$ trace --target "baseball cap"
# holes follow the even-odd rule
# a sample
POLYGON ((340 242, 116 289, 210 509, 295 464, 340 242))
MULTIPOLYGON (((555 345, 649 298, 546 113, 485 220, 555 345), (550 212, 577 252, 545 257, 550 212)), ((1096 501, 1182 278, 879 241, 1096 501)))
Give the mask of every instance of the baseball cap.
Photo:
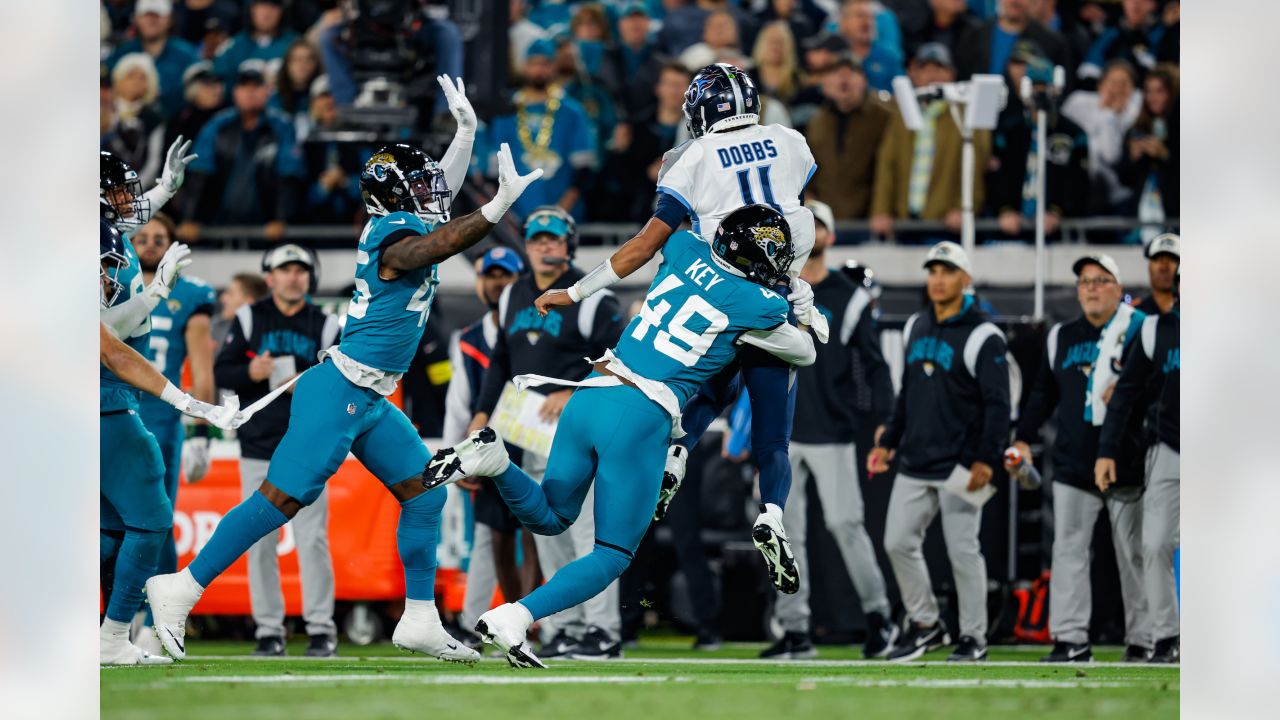
POLYGON ((564 219, 551 213, 539 213, 527 223, 525 237, 526 242, 537 235, 547 233, 560 237, 566 237, 570 232, 570 227, 564 219))
POLYGON ((847 67, 856 72, 864 72, 862 64, 851 52, 845 52, 836 55, 834 61, 823 70, 830 71, 840 67, 847 67))
POLYGON ((971 275, 972 271, 970 262, 966 252, 959 244, 949 241, 944 241, 938 243, 929 249, 923 264, 923 268, 928 268, 931 264, 940 262, 961 270, 971 275))
POLYGON ((138 0, 134 6, 134 16, 150 13, 154 13, 163 16, 167 16, 171 15, 172 9, 172 4, 171 0, 138 0))
POLYGON ((1076 276, 1080 275, 1084 267, 1091 264, 1098 266, 1113 276, 1117 283, 1122 282, 1118 265, 1112 257, 1104 253, 1091 253, 1081 257, 1074 262, 1072 268, 1073 272, 1076 276))
POLYGON ((315 260, 311 251, 299 245, 290 243, 274 248, 267 253, 263 262, 264 271, 274 270, 290 263, 299 263, 314 271, 315 267, 315 260))
POLYGON ((914 57, 914 61, 918 63, 935 63, 949 69, 954 67, 950 50, 946 45, 936 42, 930 42, 920 46, 914 57))
POLYGON ((1144 254, 1149 259, 1161 254, 1168 254, 1180 259, 1180 239, 1179 235, 1172 233, 1162 233, 1151 240, 1148 244, 1144 254))
POLYGON ((824 50, 838 55, 851 52, 852 48, 848 41, 839 35, 831 33, 824 33, 811 37, 804 42, 805 50, 824 50))
POLYGON ((247 60, 239 66, 235 79, 235 85, 249 83, 266 84, 265 63, 260 60, 247 60))
POLYGON ((1010 55, 1010 62, 1029 63, 1037 59, 1042 60, 1047 59, 1044 53, 1038 44, 1031 40, 1021 39, 1015 43, 1010 55))
POLYGON ((635 14, 640 14, 649 17, 649 12, 643 3, 636 2, 632 2, 625 5, 621 14, 620 17, 628 17, 635 14))
POLYGON ((487 251, 483 257, 481 265, 481 274, 485 274, 491 269, 497 267, 517 275, 522 272, 524 266, 519 254, 509 248, 501 246, 495 246, 487 251))
POLYGON ((817 200, 809 200, 804 204, 813 214, 816 220, 824 225, 831 232, 835 232, 835 223, 833 213, 829 205, 817 200))
POLYGON ((312 82, 309 88, 309 97, 316 98, 323 95, 332 93, 330 80, 328 74, 319 74, 312 82))
POLYGON ((186 69, 183 74, 183 82, 184 86, 196 82, 221 82, 214 73, 212 63, 208 61, 202 61, 193 64, 186 69))
POLYGON ((557 44, 551 40, 545 38, 537 40, 530 45, 526 53, 526 60, 536 56, 540 56, 554 59, 557 53, 557 44))

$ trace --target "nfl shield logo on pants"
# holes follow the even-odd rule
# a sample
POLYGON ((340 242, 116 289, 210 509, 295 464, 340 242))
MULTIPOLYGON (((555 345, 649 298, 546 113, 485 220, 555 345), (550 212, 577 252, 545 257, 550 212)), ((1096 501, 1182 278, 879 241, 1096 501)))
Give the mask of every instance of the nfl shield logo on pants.
POLYGON ((353 403, 349 403, 346 408, 347 413, 350 415, 354 415, 356 412, 356 405, 353 403))

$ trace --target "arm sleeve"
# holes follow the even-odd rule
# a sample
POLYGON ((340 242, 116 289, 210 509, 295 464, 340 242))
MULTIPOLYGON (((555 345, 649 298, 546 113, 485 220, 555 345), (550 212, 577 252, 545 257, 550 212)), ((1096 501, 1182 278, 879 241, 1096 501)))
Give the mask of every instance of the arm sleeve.
POLYGON ((460 129, 454 136, 440 163, 444 173, 446 185, 451 192, 451 203, 456 202, 470 166, 473 147, 475 142, 474 134, 463 134, 460 129))
POLYGON ((512 377, 509 349, 507 342, 505 329, 500 327, 497 341, 490 355, 490 365, 484 377, 476 412, 492 415, 498 401, 506 384, 512 377))
POLYGON ((994 336, 986 341, 978 356, 976 371, 983 408, 982 430, 977 439, 977 446, 970 449, 970 461, 981 461, 994 468, 1000 465, 1004 449, 1008 441, 1010 420, 1010 394, 1009 371, 1006 359, 1006 346, 1002 337, 994 336))
POLYGON ((690 213, 690 209, 671 193, 658 190, 656 207, 653 217, 673 229, 678 229, 690 213))
POLYGON ((149 318, 151 313, 158 304, 160 299, 158 295, 144 291, 133 296, 126 301, 114 306, 100 310, 100 321, 106 325, 110 332, 118 338, 128 338, 149 318))
MULTIPOLYGON (((267 385, 267 380, 257 384, 249 377, 249 339, 245 336, 244 327, 237 312, 237 318, 232 322, 226 338, 222 344, 214 362, 214 376, 217 387, 232 390, 239 394, 245 394, 256 385, 267 385)), ((250 306, 245 306, 240 312, 250 312, 250 306)))
POLYGON ((1025 407, 1022 411, 1016 433, 1016 439, 1029 444, 1038 441, 1040 429, 1056 407, 1058 400, 1058 388, 1051 364, 1054 360, 1048 356, 1047 348, 1038 366, 1038 370, 1025 407))
MULTIPOLYGON (((1106 417, 1100 434, 1098 458, 1116 458, 1120 447, 1122 435, 1141 397, 1143 388, 1154 369, 1154 364, 1143 348, 1141 339, 1130 346, 1126 353, 1124 365, 1107 408, 1106 417)), ((1147 322, 1153 322, 1159 318, 1148 318, 1147 322)))
POLYGON ((741 338, 742 342, 764 350, 784 361, 799 367, 805 367, 813 364, 816 359, 816 351, 812 337, 808 332, 803 332, 796 327, 784 322, 772 330, 751 330, 743 334, 741 338))
POLYGON ((455 332, 451 339, 449 349, 450 362, 452 369, 451 378, 445 399, 445 415, 443 424, 441 444, 447 447, 460 442, 465 436, 471 420, 470 409, 472 394, 469 378, 465 370, 459 345, 460 334, 455 332))

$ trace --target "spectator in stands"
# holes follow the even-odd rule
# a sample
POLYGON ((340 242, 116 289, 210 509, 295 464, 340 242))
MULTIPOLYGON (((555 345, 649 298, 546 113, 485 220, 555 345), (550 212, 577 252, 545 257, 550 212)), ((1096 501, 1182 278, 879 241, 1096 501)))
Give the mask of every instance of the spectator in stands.
POLYGON ((258 301, 266 297, 269 291, 262 274, 254 272, 235 274, 224 289, 218 294, 219 308, 217 316, 212 319, 210 330, 211 337, 216 347, 221 346, 240 308, 258 301))
POLYGON ((704 25, 702 41, 687 48, 679 55, 680 59, 692 73, 703 67, 718 62, 732 62, 731 58, 741 57, 743 51, 737 25, 732 14, 725 10, 718 10, 709 14, 704 25))
MULTIPOLYGON (((1053 65, 1061 65, 1070 72, 1070 65, 1065 42, 1061 36, 1033 19, 1030 10, 1031 0, 999 0, 998 16, 979 25, 960 41, 957 58, 958 77, 963 81, 975 74, 1003 74, 1016 42, 1021 38, 1034 42, 1053 65)), ((1068 90, 1072 83, 1069 76, 1068 90)), ((1017 92, 1017 88, 1012 88, 1010 92, 1017 92)))
POLYGON ((866 218, 870 209, 877 152, 892 117, 892 110, 868 93, 868 81, 858 61, 850 55, 844 55, 822 74, 822 89, 826 101, 806 128, 806 138, 815 157, 822 158, 808 189, 813 198, 829 204, 837 220, 866 218))
MULTIPOLYGON (((1011 237, 1021 237, 1024 229, 1033 228, 1035 214, 1036 154, 1042 150, 1036 146, 1036 129, 1039 110, 1029 109, 1019 100, 1016 113, 1002 114, 994 139, 994 152, 987 180, 988 197, 1003 233, 1011 237)), ((1087 133, 1055 109, 1046 118, 1045 234, 1051 235, 1058 231, 1062 218, 1083 216, 1088 210, 1090 180, 1088 172, 1089 144, 1087 133)), ((1020 87, 1024 76, 1032 78, 1034 93, 1045 93, 1052 84, 1052 66, 1029 42, 1020 42, 1009 62, 1008 75, 1014 87, 1020 87)))
MULTIPOLYGON (((523 69, 522 87, 514 96, 515 114, 495 118, 483 132, 478 146, 495 149, 505 142, 511 146, 516 167, 523 174, 537 167, 544 170, 543 178, 528 189, 513 207, 519 217, 527 216, 537 205, 556 204, 580 218, 585 211, 581 198, 582 192, 592 184, 598 165, 597 143, 591 121, 582 105, 552 83, 554 79, 556 47, 551 41, 538 41, 531 46, 523 69)), ((497 177, 496 153, 476 150, 474 158, 491 158, 486 175, 497 177)))
POLYGON ((102 141, 102 149, 112 152, 135 169, 144 188, 150 188, 159 177, 164 159, 164 126, 157 102, 159 86, 157 70, 149 54, 142 52, 135 52, 120 58, 111 74, 113 94, 112 120, 102 141))
POLYGON ((859 62, 871 89, 892 92, 892 78, 903 74, 901 58, 876 42, 876 8, 873 0, 846 0, 840 12, 839 32, 851 45, 853 55, 859 62))
POLYGON ((124 55, 142 52, 147 54, 153 61, 158 78, 159 90, 159 111, 163 119, 170 119, 183 106, 183 75, 187 68, 199 59, 196 48, 186 41, 170 35, 170 24, 172 5, 171 0, 139 0, 134 7, 133 24, 137 37, 118 45, 108 62, 108 67, 112 70, 124 55))
POLYGON ((703 37, 703 30, 709 11, 702 8, 696 0, 663 0, 667 11, 658 35, 658 41, 664 53, 670 57, 676 57, 689 47, 701 41, 703 37))
MULTIPOLYGON (((270 297, 239 309, 217 356, 214 368, 217 385, 235 391, 247 405, 318 363, 317 353, 337 343, 341 327, 337 317, 327 313, 308 299, 317 264, 311 251, 290 243, 273 249, 263 260, 270 297)), ((334 572, 328 544, 328 495, 325 489, 316 501, 302 508, 289 522, 298 551, 303 600, 303 615, 309 640, 306 656, 329 657, 336 655, 337 633, 334 618, 334 572)), ((276 532, 272 532, 252 546, 248 552, 250 594, 257 644, 253 656, 280 656, 285 654, 285 605, 280 583, 276 532)), ((278 401, 267 406, 236 431, 240 446, 240 482, 243 499, 257 492, 268 474, 271 458, 289 426, 290 404, 278 401)))
POLYGON ((313 83, 323 72, 318 50, 307 39, 299 38, 291 44, 285 54, 274 84, 274 92, 269 100, 268 106, 277 109, 294 121, 300 142, 306 139, 305 134, 301 132, 307 125, 309 97, 313 83))
POLYGON ((822 89, 822 79, 827 69, 833 67, 837 59, 844 55, 851 55, 851 48, 847 41, 840 35, 824 33, 806 40, 804 46, 804 72, 801 76, 803 85, 793 98, 789 107, 795 127, 800 130, 806 127, 825 99, 822 89))
POLYGON ((601 75, 602 79, 617 100, 620 119, 629 121, 642 120, 652 113, 656 102, 652 89, 657 81, 664 62, 655 43, 649 36, 651 22, 648 12, 642 3, 632 2, 625 7, 617 22, 619 43, 606 50, 601 75))
POLYGON ((1175 284, 1180 264, 1180 236, 1170 233, 1159 234, 1145 245, 1144 254, 1148 261, 1149 296, 1137 304, 1137 309, 1151 316, 1165 314, 1173 309, 1176 299, 1176 289, 1175 284))
POLYGON ((1068 75, 1075 81, 1073 66, 1078 64, 1086 55, 1093 39, 1077 19, 1071 16, 1063 17, 1058 12, 1059 0, 1031 0, 1031 17, 1045 27, 1061 35, 1066 47, 1066 55, 1068 64, 1063 66, 1068 75))
POLYGON ((752 53, 753 65, 752 76, 762 94, 766 94, 784 103, 790 104, 800 90, 802 82, 798 65, 795 39, 787 23, 783 21, 773 21, 762 28, 752 53))
POLYGON ((928 43, 943 43, 955 57, 959 53, 961 40, 978 27, 980 23, 974 18, 967 8, 965 0, 929 0, 928 20, 919 28, 907 33, 905 38, 906 50, 913 58, 921 45, 928 43))
POLYGON ((214 71, 229 84, 234 80, 238 70, 245 61, 252 59, 268 61, 281 59, 298 34, 286 27, 283 21, 284 0, 250 0, 248 8, 248 28, 233 36, 228 44, 220 50, 214 61, 214 71))
POLYGON ((557 49, 555 61, 557 81, 567 96, 577 101, 585 111, 592 127, 593 136, 597 141, 597 154, 603 154, 605 143, 611 138, 617 122, 617 115, 612 94, 607 86, 596 77, 588 73, 578 53, 579 44, 567 36, 562 36, 555 41, 557 49))
POLYGON ((1178 74, 1176 66, 1161 64, 1148 73, 1144 82, 1143 105, 1136 122, 1126 135, 1124 152, 1119 167, 1119 178, 1133 193, 1131 204, 1137 205, 1130 214, 1136 214, 1143 222, 1161 223, 1166 220, 1179 217, 1180 209, 1179 157, 1180 145, 1179 129, 1178 74))
POLYGON ((237 74, 233 91, 233 106, 215 115, 198 135, 194 148, 199 157, 190 167, 185 188, 185 221, 179 228, 179 236, 187 243, 198 241, 202 223, 233 225, 261 224, 267 241, 277 241, 283 237, 286 222, 295 210, 303 173, 301 157, 295 142, 293 127, 285 117, 267 107, 268 91, 261 64, 250 60, 237 74))
POLYGON ((760 16, 765 24, 780 21, 784 22, 792 34, 793 46, 797 62, 802 62, 800 42, 817 35, 826 19, 826 13, 811 2, 804 2, 804 0, 771 0, 760 16))
POLYGON ((225 22, 217 18, 210 18, 206 21, 203 39, 197 47, 200 59, 211 62, 216 59, 218 53, 229 41, 232 35, 225 22))
POLYGON ((1108 63, 1096 91, 1077 91, 1068 96, 1062 106, 1062 114, 1084 129, 1088 136, 1090 173, 1094 186, 1094 211, 1106 214, 1122 212, 1133 194, 1130 188, 1119 181, 1118 170, 1124 151, 1124 138, 1137 119, 1142 107, 1142 93, 1135 89, 1136 73, 1127 60, 1117 59, 1108 63))
POLYGON ((304 202, 305 210, 298 219, 305 224, 349 225, 361 218, 364 207, 359 181, 359 173, 355 169, 376 150, 373 146, 340 142, 324 134, 337 129, 339 118, 336 102, 329 87, 327 76, 321 75, 313 82, 310 93, 308 128, 309 141, 302 145, 309 184, 304 202))
POLYGON ((509 11, 508 39, 510 50, 510 67, 513 71, 523 65, 529 47, 536 41, 542 39, 549 39, 549 35, 544 28, 530 20, 528 16, 528 5, 525 0, 510 0, 509 11))
POLYGON ((1168 0, 1164 6, 1161 19, 1165 29, 1160 41, 1155 49, 1157 63, 1171 63, 1177 66, 1180 56, 1180 0, 1168 0))
POLYGON ((1157 62, 1156 52, 1167 28, 1156 15, 1156 0, 1121 0, 1122 16, 1117 26, 1108 29, 1093 42, 1077 72, 1081 80, 1099 80, 1105 67, 1113 59, 1125 59, 1135 70, 1139 81, 1145 76, 1146 72, 1154 68, 1157 62))
MULTIPOLYGON (((224 34, 234 33, 239 30, 242 12, 239 0, 183 0, 173 8, 172 21, 172 31, 174 35, 183 39, 195 46, 205 45, 207 36, 211 27, 216 27, 224 34)), ((210 60, 212 55, 205 58, 210 60)))
POLYGON ((613 40, 605 10, 600 3, 588 2, 577 5, 570 23, 570 30, 576 55, 583 71, 592 78, 599 78, 606 48, 612 45, 613 40))
MULTIPOLYGON (((878 235, 892 236, 894 219, 942 220, 951 232, 959 232, 961 225, 961 191, 962 136, 947 102, 935 99, 922 108, 923 127, 915 132, 908 130, 900 114, 894 113, 882 140, 877 156, 871 215, 872 232, 878 235)), ((941 43, 929 43, 920 46, 907 71, 915 87, 955 81, 955 68, 948 47, 941 43)), ((991 133, 980 129, 974 133, 974 207, 981 207, 984 187, 981 172, 991 151, 991 133)))
POLYGON ((178 135, 188 138, 197 138, 206 123, 225 106, 225 84, 213 73, 211 62, 201 61, 191 66, 184 75, 184 96, 186 103, 167 125, 166 144, 171 144, 178 135))

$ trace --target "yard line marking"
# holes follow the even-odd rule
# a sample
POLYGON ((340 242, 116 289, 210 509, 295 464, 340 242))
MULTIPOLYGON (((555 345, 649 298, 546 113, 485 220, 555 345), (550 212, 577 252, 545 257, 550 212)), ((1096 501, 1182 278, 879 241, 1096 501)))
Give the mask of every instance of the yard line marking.
POLYGON ((287 683, 378 682, 393 682, 440 685, 492 684, 520 685, 551 684, 639 684, 673 682, 687 682, 690 678, 678 677, 598 676, 558 676, 541 674, 502 676, 504 675, 469 674, 411 675, 405 674, 322 674, 191 676, 161 682, 210 683, 257 683, 266 684, 287 683))

